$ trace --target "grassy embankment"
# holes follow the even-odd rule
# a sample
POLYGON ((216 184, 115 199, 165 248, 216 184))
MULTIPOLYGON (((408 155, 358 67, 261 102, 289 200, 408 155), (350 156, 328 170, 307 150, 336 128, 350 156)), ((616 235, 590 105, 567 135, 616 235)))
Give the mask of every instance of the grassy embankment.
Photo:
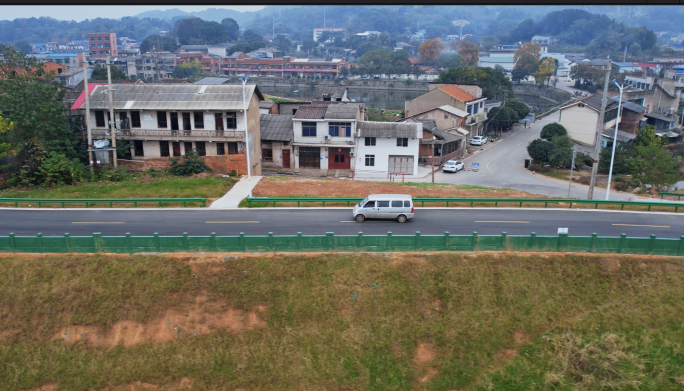
MULTIPOLYGON (((0 193, 1 198, 46 198, 53 199, 114 198, 218 198, 224 195, 237 181, 231 178, 204 176, 206 177, 171 177, 153 178, 143 175, 139 175, 127 181, 121 182, 107 182, 85 183, 72 186, 67 186, 52 188, 28 189, 6 189, 0 193)), ((123 204, 113 204, 117 206, 124 207, 131 205, 123 204)), ((45 204, 48 206, 59 207, 59 204, 45 204)), ((81 204, 73 204, 68 207, 79 207, 81 204)), ((169 204, 169 206, 178 206, 178 204, 169 204)), ((21 207, 29 204, 20 204, 21 207)))
POLYGON ((56 389, 139 389, 144 382, 157 389, 170 389, 191 384, 193 389, 364 390, 485 390, 600 389, 681 390, 684 385, 684 328, 684 269, 681 259, 618 256, 475 254, 448 253, 431 255, 367 254, 247 256, 183 259, 158 256, 112 257, 98 256, 12 257, 0 259, 0 390, 26 390, 48 385, 56 389))

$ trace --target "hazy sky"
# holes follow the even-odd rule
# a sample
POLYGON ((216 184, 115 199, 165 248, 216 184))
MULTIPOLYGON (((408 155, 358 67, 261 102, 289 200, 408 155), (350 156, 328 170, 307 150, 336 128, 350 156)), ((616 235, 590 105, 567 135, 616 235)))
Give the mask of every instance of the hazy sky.
POLYGON ((25 18, 47 16, 60 20, 71 20, 80 21, 99 17, 116 19, 127 16, 133 16, 145 11, 154 10, 163 10, 177 8, 187 12, 196 12, 205 10, 209 8, 221 8, 232 9, 238 11, 256 11, 265 7, 261 6, 128 6, 47 6, 42 5, 38 6, 0 6, 0 20, 12 20, 18 18, 25 18))

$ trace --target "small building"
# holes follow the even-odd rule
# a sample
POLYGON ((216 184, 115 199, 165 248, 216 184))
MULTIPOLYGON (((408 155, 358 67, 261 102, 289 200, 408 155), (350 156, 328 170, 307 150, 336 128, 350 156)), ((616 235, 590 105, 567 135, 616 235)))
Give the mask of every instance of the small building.
POLYGON ((91 58, 103 58, 108 55, 111 57, 117 57, 118 55, 117 42, 116 33, 108 32, 102 33, 88 33, 89 52, 91 58))
POLYGON ((361 179, 365 177, 397 175, 417 175, 418 167, 420 140, 423 136, 422 123, 409 123, 360 121, 357 126, 358 134, 355 138, 356 151, 356 161, 354 173, 354 178, 361 179))
POLYGON ((676 117, 654 113, 646 113, 645 116, 647 120, 647 124, 650 125, 655 126, 657 132, 663 132, 674 131, 678 129, 678 122, 676 117))
POLYGON ((346 29, 342 28, 314 28, 313 31, 313 40, 314 42, 318 42, 318 40, 323 33, 324 32, 328 32, 335 35, 340 34, 344 34, 346 33, 346 29))
POLYGON ((273 169, 285 169, 289 170, 293 165, 292 145, 293 137, 293 115, 260 114, 260 128, 262 159, 262 165, 264 170, 273 169))
POLYGON ((278 105, 273 101, 263 101, 259 103, 259 110, 260 114, 264 115, 265 114, 279 114, 278 109, 278 105))
MULTIPOLYGON (((628 101, 623 101, 621 111, 621 119, 618 125, 619 130, 627 133, 636 134, 636 130, 641 128, 644 121, 647 108, 641 105, 628 101)), ((615 102, 619 102, 619 97, 610 97, 615 102)))
POLYGON ((485 67, 494 69, 498 66, 502 67, 506 71, 511 72, 515 64, 514 60, 512 56, 493 56, 491 52, 489 57, 479 57, 478 63, 478 67, 485 67))
POLYGON ((465 146, 465 142, 463 134, 453 129, 445 130, 439 130, 434 120, 417 120, 412 118, 408 120, 423 123, 423 136, 420 141, 419 158, 419 163, 423 164, 439 166, 449 160, 462 156, 465 146))
MULTIPOLYGON (((591 146, 595 145, 597 135, 599 116, 601 109, 602 94, 596 94, 591 96, 575 100, 560 108, 560 118, 559 123, 564 126, 568 133, 568 136, 576 142, 586 146, 591 146)), ((618 117, 618 102, 608 99, 603 123, 600 127, 600 131, 613 129, 615 125, 615 121, 621 121, 618 117)))

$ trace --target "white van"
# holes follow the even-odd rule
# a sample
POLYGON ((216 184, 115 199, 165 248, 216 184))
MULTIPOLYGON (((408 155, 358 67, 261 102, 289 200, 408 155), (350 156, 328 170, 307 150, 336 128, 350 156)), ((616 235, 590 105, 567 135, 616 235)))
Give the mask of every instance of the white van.
POLYGON ((353 207, 353 217, 358 222, 363 222, 366 218, 373 219, 396 219, 398 222, 403 223, 414 217, 414 210, 411 195, 382 194, 377 195, 369 195, 353 207))

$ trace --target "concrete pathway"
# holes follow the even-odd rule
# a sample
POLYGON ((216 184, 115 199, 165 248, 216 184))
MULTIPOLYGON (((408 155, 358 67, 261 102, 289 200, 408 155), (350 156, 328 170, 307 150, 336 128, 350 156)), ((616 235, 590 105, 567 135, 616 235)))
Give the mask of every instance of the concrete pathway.
MULTIPOLYGON (((209 209, 230 209, 237 208, 240 202, 249 195, 249 190, 250 182, 246 176, 243 176, 238 183, 237 183, 222 197, 212 203, 209 207, 209 209)), ((260 176, 252 176, 251 181, 251 188, 253 189, 258 183, 262 177, 260 176)))

